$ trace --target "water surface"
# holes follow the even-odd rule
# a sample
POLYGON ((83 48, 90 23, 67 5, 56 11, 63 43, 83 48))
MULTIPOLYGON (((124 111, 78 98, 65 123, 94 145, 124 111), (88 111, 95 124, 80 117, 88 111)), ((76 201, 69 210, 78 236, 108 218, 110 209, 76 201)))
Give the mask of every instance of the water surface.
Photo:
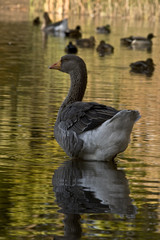
POLYGON ((99 57, 95 49, 79 49, 78 55, 84 59, 87 65, 88 73, 88 85, 84 101, 94 101, 109 105, 118 109, 136 109, 140 111, 142 117, 136 124, 133 130, 130 144, 126 151, 116 157, 115 163, 77 162, 70 160, 59 146, 53 136, 53 128, 59 107, 67 93, 69 86, 69 75, 57 71, 49 70, 48 66, 59 60, 64 54, 64 48, 69 40, 61 37, 48 36, 46 40, 39 27, 34 27, 31 22, 16 22, 2 21, 0 31, 1 35, 0 44, 1 59, 0 74, 0 179, 0 207, 1 211, 0 218, 0 239, 55 239, 81 239, 153 239, 160 239, 160 197, 159 193, 160 181, 160 117, 159 113, 160 107, 160 61, 159 34, 160 30, 159 23, 153 22, 137 22, 135 27, 135 23, 131 21, 108 21, 111 26, 112 32, 108 35, 97 35, 94 28, 105 23, 105 19, 69 19, 69 26, 73 27, 81 22, 83 37, 95 36, 97 45, 102 38, 115 47, 114 55, 99 57), (157 36, 153 41, 152 51, 140 50, 131 50, 120 45, 120 38, 132 35, 140 35, 147 36, 148 32, 152 32, 157 36), (150 56, 156 64, 154 74, 150 77, 130 73, 129 63, 139 60, 145 60, 150 56))

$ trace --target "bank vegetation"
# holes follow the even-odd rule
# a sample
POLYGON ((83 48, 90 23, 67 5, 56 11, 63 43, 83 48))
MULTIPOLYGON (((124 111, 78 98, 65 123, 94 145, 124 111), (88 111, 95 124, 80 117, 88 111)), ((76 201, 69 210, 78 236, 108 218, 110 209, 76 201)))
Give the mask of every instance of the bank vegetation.
POLYGON ((104 16, 110 18, 124 18, 147 19, 155 19, 160 18, 160 0, 57 0, 30 0, 30 6, 32 10, 36 12, 43 11, 47 11, 54 14, 60 15, 65 17, 71 15, 88 15, 93 17, 100 16, 104 16))

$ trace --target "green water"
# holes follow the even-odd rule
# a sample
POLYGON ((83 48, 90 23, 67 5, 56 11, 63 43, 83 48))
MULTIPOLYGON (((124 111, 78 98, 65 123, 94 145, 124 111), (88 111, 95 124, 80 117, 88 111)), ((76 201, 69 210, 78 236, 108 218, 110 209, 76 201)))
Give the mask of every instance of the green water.
POLYGON ((160 201, 159 197, 160 177, 160 126, 159 122, 160 96, 160 58, 159 37, 160 28, 158 23, 137 22, 135 30, 135 22, 119 21, 108 21, 111 26, 112 31, 110 35, 96 35, 95 30, 96 26, 105 23, 104 19, 95 21, 91 19, 71 19, 68 24, 71 28, 80 22, 82 29, 83 37, 95 36, 97 45, 102 38, 115 47, 114 55, 99 57, 95 49, 79 49, 78 55, 85 60, 88 70, 88 86, 84 101, 96 101, 120 109, 138 109, 142 116, 135 126, 132 133, 131 142, 127 150, 116 158, 116 164, 89 162, 72 162, 59 146, 53 136, 53 128, 59 107, 67 93, 69 86, 68 75, 60 72, 49 70, 48 66, 59 60, 64 54, 64 48, 69 40, 64 38, 50 36, 46 40, 39 27, 34 27, 31 22, 16 22, 2 21, 0 31, 1 36, 0 44, 0 140, 0 239, 6 240, 35 239, 92 239, 122 239, 133 240, 160 239, 160 201), (145 36, 151 31, 158 37, 153 40, 153 47, 151 52, 126 49, 120 45, 120 38, 131 35, 140 35, 145 36), (144 60, 151 56, 156 64, 154 74, 150 77, 139 75, 134 75, 129 72, 129 63, 139 60, 144 60))

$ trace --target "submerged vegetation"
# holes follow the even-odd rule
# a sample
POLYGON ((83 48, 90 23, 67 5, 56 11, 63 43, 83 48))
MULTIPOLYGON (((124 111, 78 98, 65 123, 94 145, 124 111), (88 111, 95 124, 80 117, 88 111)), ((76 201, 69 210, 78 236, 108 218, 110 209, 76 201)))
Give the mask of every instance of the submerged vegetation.
POLYGON ((68 16, 69 14, 78 15, 76 14, 83 15, 89 15, 93 17, 98 16, 106 16, 110 18, 115 18, 119 17, 124 18, 146 19, 150 19, 153 20, 158 18, 159 20, 160 16, 160 0, 113 0, 115 1, 109 0, 57 0, 30 0, 30 6, 34 12, 45 11, 52 12, 52 13, 64 16, 68 16))

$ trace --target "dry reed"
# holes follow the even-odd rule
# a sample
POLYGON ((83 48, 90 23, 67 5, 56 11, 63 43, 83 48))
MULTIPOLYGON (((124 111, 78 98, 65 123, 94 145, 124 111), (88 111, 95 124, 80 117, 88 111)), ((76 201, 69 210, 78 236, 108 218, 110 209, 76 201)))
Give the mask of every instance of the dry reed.
POLYGON ((160 18, 160 1, 158 0, 57 0, 30 0, 30 6, 36 10, 34 11, 47 11, 51 13, 56 14, 63 16, 67 16, 71 14, 74 15, 89 15, 93 17, 98 16, 105 16, 109 18, 124 18, 147 19, 155 19, 160 18))

